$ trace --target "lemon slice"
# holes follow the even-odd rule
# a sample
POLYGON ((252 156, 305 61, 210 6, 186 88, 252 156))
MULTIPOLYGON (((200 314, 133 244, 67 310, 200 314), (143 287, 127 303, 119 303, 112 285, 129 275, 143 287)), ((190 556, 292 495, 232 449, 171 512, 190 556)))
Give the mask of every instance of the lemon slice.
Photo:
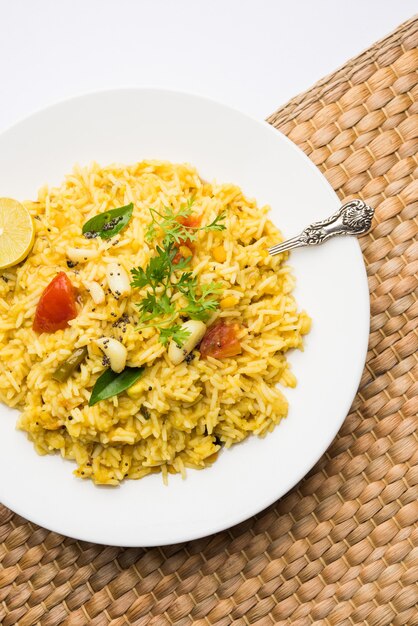
POLYGON ((15 200, 10 198, 0 198, 0 269, 4 269, 20 262, 29 254, 34 242, 35 232, 33 220, 27 209, 21 204, 15 200))

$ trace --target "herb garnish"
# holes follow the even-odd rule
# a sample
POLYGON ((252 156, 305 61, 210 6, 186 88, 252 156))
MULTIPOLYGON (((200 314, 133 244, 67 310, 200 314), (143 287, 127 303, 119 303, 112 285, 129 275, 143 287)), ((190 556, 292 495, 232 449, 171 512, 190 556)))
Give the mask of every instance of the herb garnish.
POLYGON ((98 214, 86 222, 81 230, 84 236, 89 239, 99 237, 102 239, 109 239, 119 233, 128 223, 132 217, 133 209, 133 205, 131 202, 130 204, 98 214))
POLYGON ((216 310, 218 306, 218 300, 215 296, 219 295, 222 287, 221 284, 212 282, 208 284, 203 284, 199 286, 196 277, 192 275, 192 271, 181 274, 176 287, 187 299, 187 305, 180 309, 180 313, 187 316, 192 319, 206 321, 210 316, 210 312, 216 310))
POLYGON ((91 396, 89 400, 89 406, 93 406, 98 402, 112 397, 121 393, 130 387, 140 378, 143 373, 145 368, 141 367, 127 367, 120 373, 116 373, 109 369, 105 370, 97 380, 92 390, 91 396))
POLYGON ((195 241, 197 236, 197 232, 202 231, 206 232, 211 231, 221 231, 225 229, 225 225, 221 223, 226 219, 226 212, 223 212, 214 219, 209 225, 203 227, 187 226, 187 218, 191 216, 194 200, 193 198, 188 201, 186 205, 181 207, 177 213, 174 213, 173 209, 165 206, 163 214, 152 208, 151 207, 150 212, 152 220, 147 229, 145 236, 148 241, 154 240, 157 236, 159 230, 164 234, 163 245, 171 243, 180 245, 189 241, 195 241), (182 224, 182 218, 186 223, 182 224))
POLYGON ((191 200, 175 214, 172 208, 167 207, 161 212, 150 208, 151 220, 146 232, 146 238, 149 242, 162 235, 162 243, 156 246, 156 255, 151 258, 145 269, 138 267, 131 270, 133 287, 148 288, 145 296, 138 305, 139 313, 139 328, 149 325, 159 329, 159 341, 165 346, 172 338, 180 347, 189 335, 189 331, 183 329, 181 325, 174 323, 177 317, 186 316, 191 319, 207 321, 212 311, 217 309, 218 301, 215 296, 219 295, 222 287, 220 283, 199 284, 192 271, 185 271, 191 259, 182 257, 174 262, 178 254, 178 246, 185 245, 196 240, 198 231, 221 231, 225 229, 223 222, 226 216, 225 212, 221 213, 208 226, 198 227, 186 225, 192 211, 193 200, 191 200), (173 296, 179 292, 184 297, 173 302, 173 296))

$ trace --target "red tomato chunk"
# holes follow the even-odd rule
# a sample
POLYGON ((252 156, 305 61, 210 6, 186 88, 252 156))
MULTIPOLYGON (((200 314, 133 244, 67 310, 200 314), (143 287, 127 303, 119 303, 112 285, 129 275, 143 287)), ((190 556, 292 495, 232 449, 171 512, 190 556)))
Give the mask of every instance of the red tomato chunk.
POLYGON ((242 352, 241 346, 237 336, 239 329, 239 324, 228 324, 223 321, 220 321, 209 327, 200 345, 200 350, 202 357, 206 357, 210 356, 219 359, 235 356, 242 352))
POLYGON ((70 280, 64 272, 60 272, 49 284, 43 292, 37 306, 33 326, 33 330, 39 333, 46 332, 52 333, 57 330, 67 328, 69 320, 74 319, 77 315, 75 290, 70 280))
POLYGON ((179 221, 184 226, 188 228, 199 228, 201 224, 202 216, 203 215, 193 214, 187 217, 181 217, 179 221))
MULTIPOLYGON (((184 226, 191 229, 196 229, 200 227, 202 218, 202 215, 193 214, 187 217, 181 217, 177 220, 184 226)), ((179 245, 180 249, 178 251, 173 260, 173 264, 179 263, 184 256, 182 253, 181 248, 187 247, 191 254, 192 255, 195 251, 195 247, 194 243, 189 240, 180 240, 179 245)))

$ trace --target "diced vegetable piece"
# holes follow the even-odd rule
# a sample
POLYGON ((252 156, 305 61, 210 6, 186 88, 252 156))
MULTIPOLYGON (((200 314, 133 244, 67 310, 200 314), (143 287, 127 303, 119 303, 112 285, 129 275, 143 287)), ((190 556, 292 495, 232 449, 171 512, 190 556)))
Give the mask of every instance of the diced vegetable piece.
POLYGON ((126 367, 122 372, 118 374, 109 369, 104 372, 97 380, 93 388, 89 402, 89 406, 93 406, 98 402, 120 394, 134 384, 144 372, 144 367, 126 367))
POLYGON ((221 300, 219 304, 222 309, 233 308, 239 301, 237 297, 232 295, 228 296, 227 296, 221 300))
POLYGON ((148 409, 145 405, 141 405, 139 412, 146 420, 150 419, 151 415, 149 410, 148 409))
POLYGON ((193 256, 193 252, 191 248, 189 246, 181 245, 179 249, 179 251, 180 255, 184 258, 188 258, 192 256, 193 256))
POLYGON ((49 284, 42 294, 37 306, 33 326, 33 330, 39 333, 46 332, 53 332, 68 327, 68 322, 77 316, 76 299, 76 295, 75 290, 70 280, 64 272, 60 272, 49 284))
POLYGON ((95 281, 84 281, 84 285, 89 292, 95 304, 102 304, 105 300, 105 293, 103 289, 99 283, 95 281))
POLYGON ((88 351, 86 346, 74 350, 71 355, 57 367, 51 377, 59 382, 65 382, 71 375, 75 370, 85 359, 87 355, 88 351))
POLYGON ((221 245, 213 248, 212 253, 214 260, 220 263, 224 262, 226 259, 226 253, 225 249, 223 245, 221 245))
POLYGON ((197 214, 193 214, 184 217, 180 217, 178 220, 181 224, 187 228, 199 228, 201 224, 202 218, 204 216, 197 214))
MULTIPOLYGON (((186 239, 180 239, 177 253, 174 258, 173 262, 176 266, 180 261, 182 259, 187 259, 193 256, 195 250, 195 246, 192 240, 186 239)), ((179 217, 178 222, 187 228, 196 229, 200 227, 202 215, 194 214, 184 217, 179 217)))
POLYGON ((202 339, 206 331, 206 326, 202 321, 194 320, 189 320, 182 324, 181 331, 185 331, 189 334, 181 347, 175 341, 171 340, 168 350, 168 354, 169 358, 174 365, 180 364, 202 339))
POLYGON ((200 345, 200 352, 203 357, 212 357, 219 359, 235 356, 241 353, 242 349, 239 341, 237 335, 239 328, 238 324, 228 324, 221 320, 210 327, 208 329, 200 345))
POLYGON ((129 278, 128 274, 121 264, 116 262, 113 262, 108 264, 106 272, 109 287, 113 294, 117 299, 128 296, 130 294, 131 290, 130 278, 129 278))
POLYGON ((128 396, 133 399, 138 399, 145 391, 149 390, 150 384, 148 377, 143 377, 130 387, 127 391, 128 396))
POLYGON ((195 249, 193 242, 188 241, 187 246, 182 244, 179 247, 176 254, 173 259, 173 264, 175 265, 179 264, 182 259, 189 259, 193 256, 195 249))
POLYGON ((108 357, 110 366, 114 372, 119 373, 125 368, 127 356, 127 348, 120 342, 114 338, 104 337, 96 340, 96 344, 104 353, 108 357))
POLYGON ((98 257, 98 251, 93 249, 86 249, 74 247, 68 247, 66 251, 66 256, 74 263, 84 263, 98 257))

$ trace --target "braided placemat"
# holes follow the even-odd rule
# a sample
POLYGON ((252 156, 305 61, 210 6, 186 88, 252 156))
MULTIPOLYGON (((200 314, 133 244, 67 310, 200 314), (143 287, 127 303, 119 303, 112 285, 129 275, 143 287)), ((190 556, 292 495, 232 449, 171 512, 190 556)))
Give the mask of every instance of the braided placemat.
POLYGON ((374 232, 361 240, 370 282, 372 319, 368 358, 358 395, 336 440, 308 476, 293 490, 268 510, 227 532, 186 544, 154 549, 125 549, 99 546, 69 539, 35 526, 0 506, 0 623, 5 626, 110 625, 225 625, 320 624, 329 625, 412 626, 418 624, 418 543, 417 346, 417 280, 418 258, 417 227, 418 183, 418 19, 414 19, 271 116, 268 121, 292 138, 320 168, 341 197, 360 196, 377 209, 374 232))

